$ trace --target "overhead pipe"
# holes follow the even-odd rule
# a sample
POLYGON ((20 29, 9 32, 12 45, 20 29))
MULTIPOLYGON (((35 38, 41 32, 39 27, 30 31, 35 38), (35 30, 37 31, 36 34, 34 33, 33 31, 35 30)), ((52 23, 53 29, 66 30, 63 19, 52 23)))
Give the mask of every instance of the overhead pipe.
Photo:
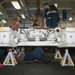
POLYGON ((40 0, 36 0, 37 12, 37 14, 40 14, 40 0))
POLYGON ((20 3, 23 8, 23 10, 24 10, 26 15, 25 16, 30 20, 31 20, 29 15, 27 6, 25 1, 24 0, 20 0, 20 3))

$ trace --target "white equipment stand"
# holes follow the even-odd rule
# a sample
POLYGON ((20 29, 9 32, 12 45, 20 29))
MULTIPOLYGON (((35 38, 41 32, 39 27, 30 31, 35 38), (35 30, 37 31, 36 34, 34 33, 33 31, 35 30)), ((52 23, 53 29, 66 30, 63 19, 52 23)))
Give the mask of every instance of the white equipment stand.
POLYGON ((3 63, 3 65, 7 65, 16 66, 14 65, 18 64, 12 52, 12 49, 9 49, 9 51, 3 63))
POLYGON ((63 57, 61 62, 61 66, 74 66, 74 64, 72 60, 68 51, 68 48, 67 50, 66 48, 65 53, 63 57))
POLYGON ((56 50, 56 53, 54 58, 57 59, 62 59, 62 57, 59 51, 60 50, 56 50))

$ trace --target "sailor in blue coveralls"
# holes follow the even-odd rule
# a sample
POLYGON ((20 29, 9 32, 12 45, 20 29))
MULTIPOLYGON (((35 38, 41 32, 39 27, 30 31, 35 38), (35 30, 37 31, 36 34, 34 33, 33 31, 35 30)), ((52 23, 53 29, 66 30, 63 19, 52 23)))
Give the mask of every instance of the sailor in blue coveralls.
POLYGON ((40 60, 42 60, 44 55, 44 50, 40 47, 35 48, 32 52, 27 52, 24 58, 24 61, 34 61, 35 59, 40 60))
POLYGON ((20 52, 17 56, 17 59, 20 59, 20 56, 22 60, 25 61, 36 61, 34 60, 42 61, 46 63, 50 62, 52 59, 47 58, 47 57, 44 52, 43 48, 39 47, 36 47, 33 51, 29 52, 26 52, 24 56, 21 57, 22 54, 20 50, 20 52))
POLYGON ((57 8, 53 5, 49 5, 48 3, 44 3, 44 11, 45 9, 44 14, 44 23, 45 23, 47 27, 54 28, 58 26, 58 24, 57 24, 59 21, 59 17, 57 8))

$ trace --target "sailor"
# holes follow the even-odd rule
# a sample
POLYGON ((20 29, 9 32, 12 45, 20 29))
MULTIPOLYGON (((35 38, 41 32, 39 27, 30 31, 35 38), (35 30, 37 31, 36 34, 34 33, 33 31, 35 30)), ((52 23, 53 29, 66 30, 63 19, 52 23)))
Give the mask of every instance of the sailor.
POLYGON ((35 61, 35 60, 39 61, 43 61, 45 63, 49 63, 52 59, 53 58, 48 59, 50 58, 46 58, 48 57, 46 56, 43 48, 41 47, 34 47, 36 48, 31 51, 27 52, 25 52, 25 55, 21 53, 23 52, 19 51, 19 52, 16 56, 17 60, 20 61, 35 61))
POLYGON ((16 30, 20 27, 21 23, 21 18, 18 14, 17 16, 10 18, 4 25, 4 27, 10 27, 11 29, 16 30))
POLYGON ((44 3, 44 25, 48 26, 46 27, 54 28, 58 26, 58 24, 57 24, 59 21, 59 17, 57 8, 53 5, 49 5, 48 3, 44 3))
POLYGON ((32 17, 32 21, 30 27, 37 28, 35 29, 43 28, 44 25, 43 18, 36 14, 35 13, 32 17))

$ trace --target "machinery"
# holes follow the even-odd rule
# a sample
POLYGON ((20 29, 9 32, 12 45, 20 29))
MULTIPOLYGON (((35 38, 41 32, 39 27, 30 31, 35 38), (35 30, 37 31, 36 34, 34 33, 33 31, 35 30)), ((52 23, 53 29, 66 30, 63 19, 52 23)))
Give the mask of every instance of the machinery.
MULTIPOLYGON (((49 28, 41 29, 24 29, 26 28, 22 29, 18 29, 18 30, 17 32, 12 30, 10 27, 0 27, 0 46, 2 47, 6 47, 4 46, 9 47, 15 47, 20 46, 23 54, 24 52, 24 46, 51 46, 55 47, 53 46, 58 47, 75 47, 75 28, 73 27, 69 27, 61 29, 62 28, 58 27, 54 29, 47 29, 49 28)), ((16 53, 16 51, 15 49, 13 53, 12 54, 12 49, 9 49, 8 55, 7 56, 5 60, 4 61, 3 65, 10 65, 14 66, 18 63, 17 62, 13 54, 14 53, 16 53), (11 58, 11 62, 10 64, 10 60, 11 58)), ((65 50, 65 56, 64 54, 63 58, 61 56, 61 55, 59 56, 62 58, 61 64, 63 66, 74 66, 74 64, 68 52, 68 49, 65 50)), ((57 58, 57 55, 54 57, 57 58)), ((59 52, 57 53, 60 54, 59 52)), ((58 49, 57 50, 58 52, 58 49)))
POLYGON ((19 39, 18 37, 19 41, 18 46, 58 46, 58 43, 56 42, 57 38, 57 36, 55 32, 55 29, 50 29, 52 30, 48 29, 19 29, 18 36, 19 34, 19 39))
POLYGON ((24 29, 18 29, 18 32, 16 32, 11 29, 9 28, 11 27, 0 27, 0 46, 14 46, 12 47, 17 46, 49 46, 64 47, 75 47, 75 28, 73 27, 69 27, 61 29, 62 28, 58 27, 54 29, 45 28, 43 29, 28 29, 22 28, 24 29))
POLYGON ((21 46, 50 46, 65 47, 75 47, 75 38, 74 40, 75 36, 75 28, 69 27, 62 29, 58 27, 54 29, 19 29, 18 33, 19 35, 19 41, 18 45, 21 46))
POLYGON ((15 34, 18 34, 9 27, 0 27, 0 47, 16 47, 17 46, 15 40, 15 38, 18 36, 15 34))
POLYGON ((59 37, 60 37, 60 41, 61 45, 58 46, 61 47, 75 47, 75 28, 73 27, 66 27, 65 29, 61 29, 61 33, 59 37))

